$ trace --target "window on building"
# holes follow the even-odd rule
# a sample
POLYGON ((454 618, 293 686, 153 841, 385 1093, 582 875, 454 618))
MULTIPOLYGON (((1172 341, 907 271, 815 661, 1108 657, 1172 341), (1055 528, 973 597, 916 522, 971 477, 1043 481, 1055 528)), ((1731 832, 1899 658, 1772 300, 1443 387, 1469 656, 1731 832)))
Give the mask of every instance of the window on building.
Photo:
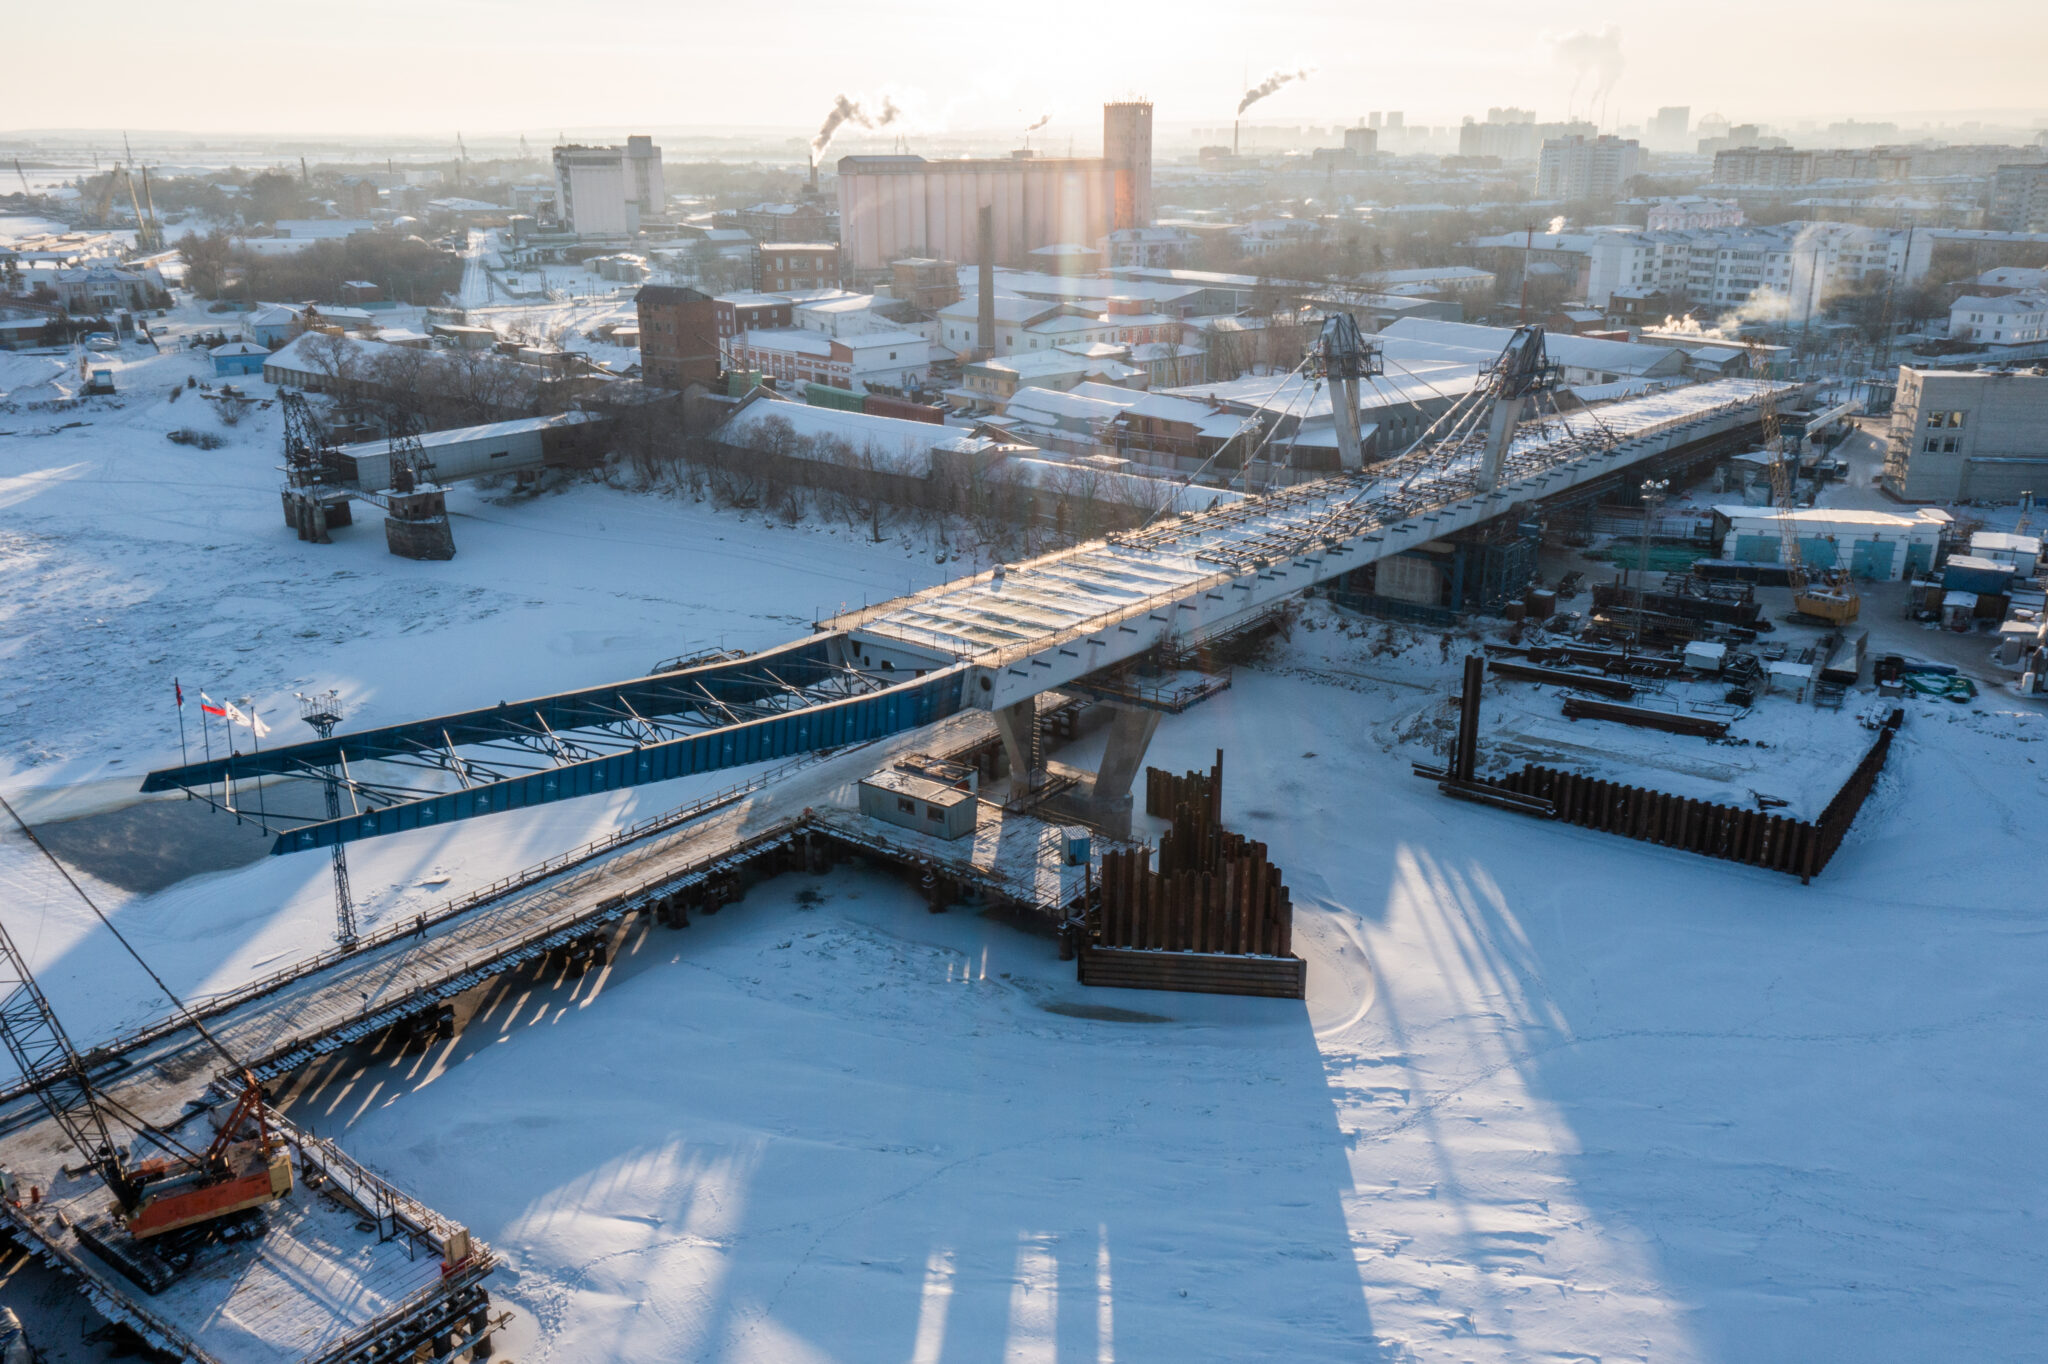
POLYGON ((1962 428, 1965 424, 1966 413, 1962 411, 1953 411, 1948 414, 1948 426, 1952 428, 1962 428))
POLYGON ((937 822, 943 822, 946 816, 943 809, 935 805, 927 806, 926 814, 928 819, 937 822))
POLYGON ((1930 453, 1937 452, 1939 444, 1939 438, 1934 437, 1930 437, 1926 439, 1924 450, 1930 453))
POLYGON ((1946 414, 1939 411, 1933 411, 1928 414, 1925 426, 1929 429, 1940 429, 1945 423, 1946 414))
POLYGON ((917 802, 909 798, 897 797, 897 805, 899 812, 913 814, 917 812, 917 802))
POLYGON ((1959 445, 1959 440, 1953 436, 1944 440, 1943 453, 1953 453, 1957 452, 1959 445))

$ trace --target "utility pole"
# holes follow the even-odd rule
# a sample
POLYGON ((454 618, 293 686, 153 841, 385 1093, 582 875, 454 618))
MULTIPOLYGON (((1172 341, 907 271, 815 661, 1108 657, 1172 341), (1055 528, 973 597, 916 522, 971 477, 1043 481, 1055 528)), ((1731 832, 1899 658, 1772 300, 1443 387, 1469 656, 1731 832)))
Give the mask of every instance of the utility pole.
POLYGON ((1657 512, 1669 485, 1669 479, 1645 481, 1641 486, 1643 517, 1637 576, 1634 598, 1635 612, 1634 641, 1638 649, 1642 648, 1644 630, 1645 596, 1650 543, 1657 512))
MULTIPOLYGON (((353 946, 359 938, 352 898, 344 844, 337 839, 331 848, 336 907, 336 942, 343 947, 353 946)), ((334 730, 344 716, 336 690, 314 695, 298 694, 302 719, 314 728, 322 739, 331 738, 334 730)), ((323 784, 328 821, 338 820, 341 816, 339 781, 335 764, 329 764, 323 784)))

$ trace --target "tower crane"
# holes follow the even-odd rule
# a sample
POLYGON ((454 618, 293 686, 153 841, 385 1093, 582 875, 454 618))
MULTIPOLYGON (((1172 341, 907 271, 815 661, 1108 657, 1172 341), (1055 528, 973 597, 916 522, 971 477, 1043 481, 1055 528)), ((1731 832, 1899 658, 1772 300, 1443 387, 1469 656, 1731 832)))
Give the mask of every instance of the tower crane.
MULTIPOLYGON (((95 1218, 76 1223, 82 1240, 146 1290, 156 1293, 171 1282, 175 1272, 158 1250, 175 1257, 180 1247, 229 1218, 264 1206, 292 1191, 292 1168, 285 1142, 271 1127, 268 1106, 251 1072, 241 1068, 242 1092, 204 1150, 191 1150, 169 1133, 141 1121, 98 1087, 11 937, 0 923, 0 1040, 48 1115, 111 1194, 113 1229, 94 1229, 95 1218), (126 1153, 115 1140, 116 1124, 144 1139, 126 1153)), ((4 799, 0 800, 16 827, 80 898, 99 913, 63 866, 4 799)), ((12 1178, 0 1171, 0 1192, 13 1201, 20 1197, 12 1178)), ((226 1050, 195 1018, 194 1025, 225 1056, 226 1050)))
POLYGON ((1753 340, 1748 345, 1751 370, 1759 382, 1759 412, 1781 543, 1781 560, 1785 566, 1796 612, 1838 626, 1856 620, 1860 611, 1860 596, 1848 574, 1837 568, 1815 582, 1805 569, 1793 504, 1794 465, 1786 453, 1774 392, 1769 381, 1767 356, 1760 344, 1753 340))

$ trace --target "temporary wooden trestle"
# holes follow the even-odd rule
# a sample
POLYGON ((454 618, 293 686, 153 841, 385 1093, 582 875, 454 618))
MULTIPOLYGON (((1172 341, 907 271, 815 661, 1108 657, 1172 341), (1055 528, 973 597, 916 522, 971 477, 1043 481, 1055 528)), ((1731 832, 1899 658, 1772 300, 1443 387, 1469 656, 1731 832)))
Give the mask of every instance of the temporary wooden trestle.
POLYGON ((1291 953, 1291 901, 1280 870, 1268 860, 1266 846, 1220 828, 1222 753, 1210 772, 1176 775, 1155 768, 1147 771, 1146 810, 1174 821, 1159 843, 1159 870, 1152 869, 1150 849, 1104 852, 1100 904, 1093 932, 1078 954, 1081 982, 1126 987, 1302 997, 1306 965, 1291 953))

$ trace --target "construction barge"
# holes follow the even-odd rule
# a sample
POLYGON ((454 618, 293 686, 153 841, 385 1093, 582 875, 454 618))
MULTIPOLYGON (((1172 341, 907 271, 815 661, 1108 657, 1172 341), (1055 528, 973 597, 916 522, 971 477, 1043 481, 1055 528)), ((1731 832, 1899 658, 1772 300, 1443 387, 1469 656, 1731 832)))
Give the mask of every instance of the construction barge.
POLYGON ((95 1309, 157 1351, 200 1364, 379 1364, 396 1361, 481 1361, 492 1356, 492 1335, 510 1315, 492 1312, 485 1281, 496 1264, 490 1247, 348 1157, 338 1147, 274 1116, 298 1175, 295 1189, 265 1206, 257 1223, 199 1245, 173 1279, 153 1294, 129 1279, 104 1252, 87 1248, 92 1225, 105 1221, 106 1190, 92 1174, 29 1164, 7 1150, 19 1197, 0 1202, 0 1225, 27 1250, 74 1282, 95 1309))

